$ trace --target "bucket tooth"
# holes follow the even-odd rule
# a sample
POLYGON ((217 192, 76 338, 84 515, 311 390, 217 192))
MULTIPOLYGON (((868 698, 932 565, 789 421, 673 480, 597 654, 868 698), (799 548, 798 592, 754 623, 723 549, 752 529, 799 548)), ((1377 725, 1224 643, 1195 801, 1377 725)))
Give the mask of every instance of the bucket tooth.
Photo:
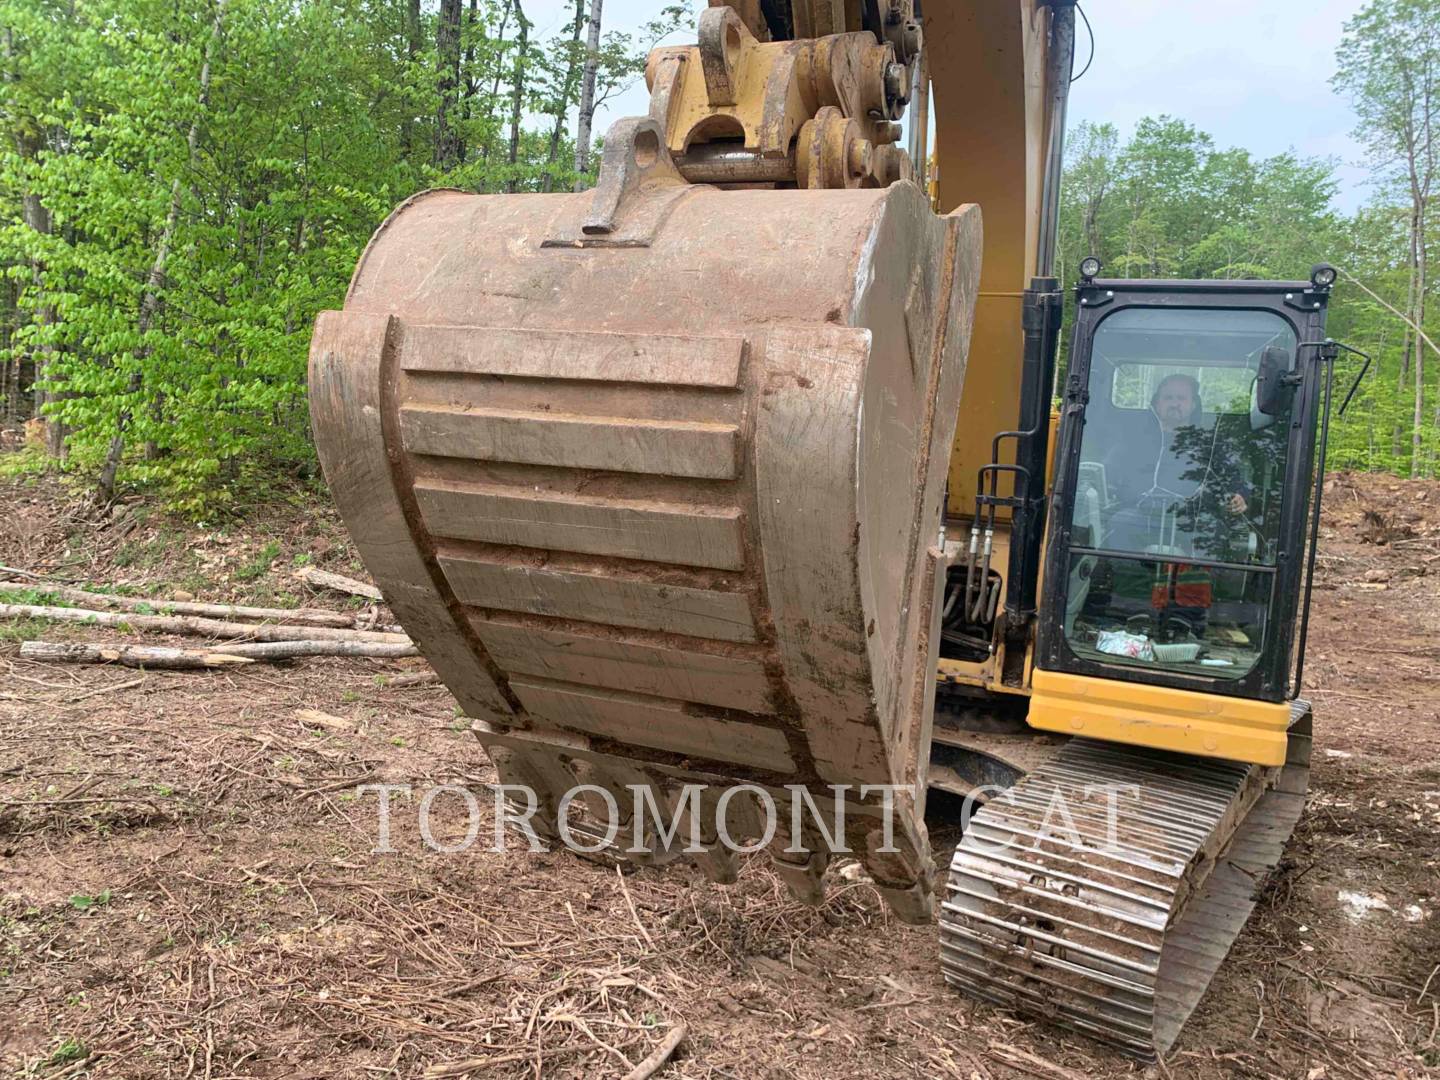
POLYGON ((861 860, 883 898, 901 920, 913 924, 929 923, 934 917, 934 867, 927 836, 922 827, 917 830, 888 834, 884 828, 874 828, 866 832, 861 860))
POLYGON ((716 884, 727 885, 734 884, 738 879, 738 860, 734 852, 718 844, 711 844, 693 855, 694 862, 708 880, 716 884))
MULTIPOLYGON (((979 277, 980 212, 970 205, 939 217, 913 183, 851 190, 726 190, 683 183, 651 120, 616 127, 595 193, 508 196, 435 191, 411 198, 378 229, 358 267, 343 310, 320 315, 311 349, 311 398, 318 453, 342 515, 387 601, 462 705, 506 782, 530 784, 537 794, 536 828, 557 839, 559 801, 578 770, 614 794, 638 784, 669 807, 685 785, 758 785, 784 805, 791 784, 821 795, 837 784, 898 786, 894 829, 916 864, 883 880, 908 911, 926 850, 920 793, 931 671, 922 642, 934 640, 936 565, 925 549, 937 532, 979 277)), ((764 835, 749 792, 727 803, 731 837, 764 835)), ((701 830, 708 873, 729 881, 735 872, 714 829, 701 830)), ((611 848, 616 857, 663 862, 680 852, 651 835, 648 852, 611 848)), ((800 875, 807 894, 828 846, 817 840, 800 875)))
POLYGON ((719 797, 721 789, 712 783, 700 787, 692 798, 681 800, 677 812, 682 815, 679 826, 682 836, 698 838, 700 851, 691 853, 694 862, 709 881, 718 884, 732 884, 738 880, 738 862, 735 852, 726 847, 719 834, 719 797))
POLYGON ((523 784, 535 793, 535 808, 530 823, 541 840, 553 844, 561 841, 559 825, 561 801, 567 791, 576 786, 577 780, 559 756, 532 751, 515 753, 515 771, 523 784))
POLYGON ((826 850, 805 850, 798 853, 784 850, 784 843, 778 842, 770 847, 773 868, 795 898, 802 903, 811 906, 819 906, 825 899, 823 880, 830 856, 826 850))

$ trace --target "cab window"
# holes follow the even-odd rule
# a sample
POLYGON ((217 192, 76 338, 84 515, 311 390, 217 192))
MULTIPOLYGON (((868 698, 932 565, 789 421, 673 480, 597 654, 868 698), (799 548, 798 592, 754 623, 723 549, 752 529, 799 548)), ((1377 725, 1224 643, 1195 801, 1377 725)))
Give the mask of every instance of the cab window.
POLYGON ((1118 311, 1096 326, 1091 349, 1090 385, 1072 515, 1065 635, 1076 654, 1099 662, 1158 668, 1216 678, 1240 678, 1252 669, 1261 655, 1275 574, 1290 417, 1260 411, 1255 382, 1263 361, 1293 371, 1297 341, 1289 323, 1272 312, 1134 307, 1118 311))

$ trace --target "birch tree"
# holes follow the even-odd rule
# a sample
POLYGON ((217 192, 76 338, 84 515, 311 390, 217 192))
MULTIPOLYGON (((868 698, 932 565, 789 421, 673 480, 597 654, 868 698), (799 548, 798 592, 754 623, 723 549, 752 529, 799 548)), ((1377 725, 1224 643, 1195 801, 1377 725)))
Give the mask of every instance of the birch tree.
POLYGON ((586 50, 581 79, 574 161, 576 191, 584 190, 587 185, 586 174, 588 170, 592 136, 592 128, 596 106, 596 89, 600 60, 601 23, 603 0, 590 0, 586 32, 586 50))
MULTIPOLYGON (((168 213, 155 244, 155 252, 141 297, 137 325, 138 336, 143 343, 149 334, 161 301, 165 272, 182 206, 182 177, 177 174, 171 185, 168 213)), ((201 126, 208 106, 211 76, 216 52, 221 41, 227 0, 217 0, 198 80, 198 104, 187 133, 187 171, 195 166, 201 126)), ((131 410, 120 412, 116 431, 107 450, 96 485, 96 502, 107 503, 114 498, 116 476, 123 454, 131 410)), ((130 379, 130 394, 137 395, 143 384, 143 360, 149 349, 142 343, 140 359, 130 379)))
MULTIPOLYGON (((1377 178, 1403 192, 1409 203, 1408 229, 1406 318, 1414 327, 1424 327, 1431 284, 1427 248, 1431 204, 1435 196, 1440 153, 1436 131, 1440 118, 1440 0, 1374 0, 1347 22, 1337 57, 1336 87, 1348 95, 1361 122, 1355 133, 1371 152, 1377 178)), ((1413 408, 1411 420, 1411 472, 1421 473, 1425 417, 1426 364, 1423 338, 1415 333, 1408 338, 1408 359, 1400 372, 1401 388, 1408 373, 1413 384, 1413 408)))

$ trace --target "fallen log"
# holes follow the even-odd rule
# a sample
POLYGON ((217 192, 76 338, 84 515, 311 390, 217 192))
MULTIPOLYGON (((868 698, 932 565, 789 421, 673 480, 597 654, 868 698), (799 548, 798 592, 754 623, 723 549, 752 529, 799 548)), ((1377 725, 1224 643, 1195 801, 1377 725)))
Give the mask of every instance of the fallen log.
POLYGON ((20 658, 39 661, 69 663, 117 663, 121 666, 189 670, 259 662, 272 662, 312 656, 352 656, 374 658, 402 658, 419 654, 413 646, 367 642, 293 641, 219 645, 193 649, 170 647, 121 644, 61 643, 26 641, 21 644, 20 658))
POLYGON ((303 567, 295 571, 294 576, 298 579, 315 587, 363 597, 379 602, 383 602, 383 596, 380 590, 376 587, 346 576, 312 567, 303 567))
POLYGON ((123 625, 140 630, 209 637, 273 642, 304 641, 370 642, 380 644, 411 645, 409 638, 402 634, 320 627, 241 623, 194 616, 156 616, 37 605, 0 604, 0 618, 40 618, 114 627, 123 625))
POLYGON ((158 615, 190 615, 230 619, 262 620, 301 625, 356 629, 363 616, 315 609, 284 609, 185 601, 173 601, 103 594, 66 586, 38 584, 33 586, 10 582, 0 582, 0 596, 32 594, 37 591, 50 593, 79 606, 94 610, 113 608, 128 611, 140 611, 145 608, 158 615))
POLYGON ((246 665, 255 663, 254 659, 216 651, 122 644, 100 645, 26 641, 21 644, 20 658, 39 661, 70 663, 112 663, 127 667, 178 670, 210 669, 231 665, 246 665))
POLYGON ((260 660, 274 661, 313 656, 344 656, 378 658, 405 658, 419 655, 418 649, 407 641, 402 643, 359 641, 309 640, 220 645, 214 648, 232 654, 260 660))

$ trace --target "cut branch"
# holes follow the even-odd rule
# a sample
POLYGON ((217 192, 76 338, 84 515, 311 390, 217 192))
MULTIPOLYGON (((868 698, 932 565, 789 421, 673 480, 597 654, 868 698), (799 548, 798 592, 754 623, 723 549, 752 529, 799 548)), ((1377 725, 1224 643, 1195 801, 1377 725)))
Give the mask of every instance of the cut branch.
POLYGON ((102 645, 27 641, 21 644, 20 657, 27 660, 63 663, 112 663, 127 667, 178 670, 212 669, 229 665, 246 665, 254 663, 254 659, 214 650, 201 650, 121 644, 102 645))
MULTIPOLYGON (((171 601, 96 593, 67 586, 27 585, 0 581, 0 597, 29 594, 39 591, 53 594, 76 605, 94 610, 115 609, 152 614, 205 616, 223 619, 264 620, 290 624, 355 629, 365 616, 312 609, 282 609, 208 603, 171 601)), ((398 627, 369 627, 397 633, 401 632, 398 627)))
POLYGON ((632 1070, 626 1074, 625 1080, 646 1080, 660 1070, 675 1052, 687 1036, 687 1025, 680 1020, 668 1033, 658 1046, 632 1070))
POLYGON ((239 623, 193 616, 156 616, 37 605, 0 604, 0 618, 40 618, 110 627, 127 626, 134 629, 176 634, 259 641, 349 641, 408 646, 412 643, 405 635, 388 633, 320 627, 239 623))
POLYGON ((67 663, 115 663, 123 666, 185 670, 264 662, 274 662, 313 656, 341 656, 392 659, 417 655, 417 649, 407 645, 309 640, 244 644, 224 644, 199 649, 121 644, 59 643, 28 641, 21 644, 20 655, 22 659, 67 663))
POLYGON ((339 574, 312 567, 303 567, 294 572, 296 578, 314 587, 326 589, 363 597, 379 602, 383 602, 383 596, 380 590, 373 586, 339 574))

